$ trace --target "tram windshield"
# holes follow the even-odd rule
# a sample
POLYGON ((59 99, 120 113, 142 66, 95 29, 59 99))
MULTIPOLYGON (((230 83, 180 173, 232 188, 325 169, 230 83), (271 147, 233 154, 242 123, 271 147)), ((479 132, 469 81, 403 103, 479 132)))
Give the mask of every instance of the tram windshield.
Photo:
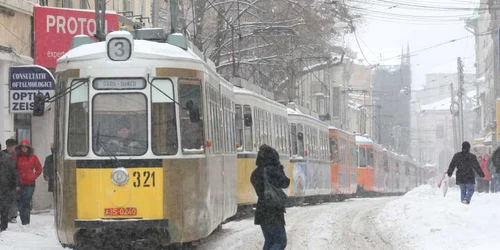
POLYGON ((95 154, 100 156, 113 155, 142 155, 146 153, 148 144, 147 139, 147 105, 146 96, 138 93, 109 93, 96 95, 93 99, 93 111, 92 115, 93 119, 93 149, 95 154))

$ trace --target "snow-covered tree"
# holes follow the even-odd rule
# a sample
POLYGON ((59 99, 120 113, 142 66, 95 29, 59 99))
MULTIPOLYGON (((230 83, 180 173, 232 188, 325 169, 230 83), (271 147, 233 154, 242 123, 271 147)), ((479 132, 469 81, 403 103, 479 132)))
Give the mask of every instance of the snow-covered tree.
MULTIPOLYGON (((179 0, 179 6, 178 29, 189 37, 198 48, 216 64, 219 73, 230 76, 239 76, 257 84, 267 89, 279 92, 286 90, 294 80, 307 72, 310 65, 326 62, 339 62, 344 55, 344 49, 338 45, 342 33, 347 31, 334 28, 336 23, 347 23, 349 33, 356 23, 343 1, 329 0, 179 0)), ((160 26, 169 27, 169 13, 167 4, 163 4, 160 13, 160 26)))

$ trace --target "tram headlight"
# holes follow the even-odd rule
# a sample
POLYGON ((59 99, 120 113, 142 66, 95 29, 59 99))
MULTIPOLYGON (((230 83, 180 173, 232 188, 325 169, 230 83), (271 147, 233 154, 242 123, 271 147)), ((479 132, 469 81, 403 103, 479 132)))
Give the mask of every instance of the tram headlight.
POLYGON ((122 167, 120 168, 114 169, 111 175, 112 182, 117 185, 121 186, 126 184, 127 183, 129 179, 129 175, 126 169, 122 167))

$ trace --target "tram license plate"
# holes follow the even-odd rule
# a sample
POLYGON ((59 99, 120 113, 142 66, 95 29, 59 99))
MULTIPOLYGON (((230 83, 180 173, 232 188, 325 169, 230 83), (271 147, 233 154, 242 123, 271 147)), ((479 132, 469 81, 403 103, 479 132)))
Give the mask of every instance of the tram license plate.
POLYGON ((124 208, 105 208, 104 211, 105 216, 136 216, 137 214, 137 208, 133 207, 128 207, 124 208))

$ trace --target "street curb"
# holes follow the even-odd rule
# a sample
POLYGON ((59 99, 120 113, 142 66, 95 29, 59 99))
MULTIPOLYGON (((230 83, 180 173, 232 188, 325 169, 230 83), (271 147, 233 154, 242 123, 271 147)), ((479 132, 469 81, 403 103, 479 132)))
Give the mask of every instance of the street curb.
POLYGON ((39 215, 40 214, 45 214, 49 213, 53 211, 52 209, 48 209, 44 210, 41 210, 31 211, 31 214, 39 215))

